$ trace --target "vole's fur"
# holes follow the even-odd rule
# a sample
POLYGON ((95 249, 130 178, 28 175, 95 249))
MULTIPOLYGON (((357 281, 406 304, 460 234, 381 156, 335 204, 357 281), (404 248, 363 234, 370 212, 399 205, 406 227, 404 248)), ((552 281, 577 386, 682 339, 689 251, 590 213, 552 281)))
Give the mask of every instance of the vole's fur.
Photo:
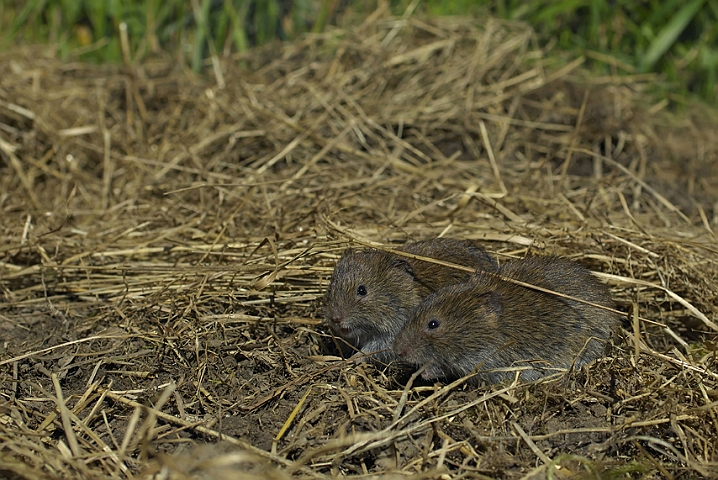
MULTIPOLYGON (((611 333, 618 321, 617 315, 601 309, 510 283, 491 275, 477 274, 465 282, 440 289, 424 300, 396 338, 393 351, 405 361, 419 366, 431 362, 423 374, 424 378, 457 378, 468 374, 478 367, 478 371, 487 371, 479 376, 490 382, 497 382, 513 378, 514 372, 490 371, 498 368, 531 366, 522 372, 522 379, 531 381, 552 372, 551 368, 578 367, 600 356, 611 333)), ((498 270, 500 275, 518 280, 611 308, 613 304, 608 288, 587 270, 572 261, 557 257, 533 256, 507 263, 498 270)))
MULTIPOLYGON (((391 350, 394 338, 409 318, 416 306, 428 295, 439 288, 466 280, 471 274, 467 272, 423 261, 398 256, 374 249, 346 251, 335 267, 326 296, 326 320, 333 332, 360 350, 355 356, 359 362, 369 353, 383 351, 372 355, 373 360, 387 362, 397 359, 391 350)), ((485 251, 472 241, 442 238, 404 244, 399 249, 406 252, 450 262, 478 269, 494 271, 498 268, 495 262, 485 251)))

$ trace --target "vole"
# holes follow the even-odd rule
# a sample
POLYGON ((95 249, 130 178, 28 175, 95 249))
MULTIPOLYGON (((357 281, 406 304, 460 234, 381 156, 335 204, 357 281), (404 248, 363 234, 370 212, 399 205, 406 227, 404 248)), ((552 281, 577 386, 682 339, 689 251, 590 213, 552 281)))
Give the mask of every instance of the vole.
MULTIPOLYGON (((375 249, 354 250, 350 249, 343 254, 335 268, 327 291, 325 317, 333 333, 360 350, 354 356, 356 361, 361 363, 370 352, 373 360, 384 363, 397 359, 391 350, 394 338, 409 318, 414 309, 426 296, 444 286, 464 281, 470 276, 468 272, 423 261, 402 257, 375 249)), ((482 248, 472 241, 446 238, 435 238, 427 240, 403 244, 398 250, 483 270, 496 271, 498 265, 482 248)))
MULTIPOLYGON (((453 379, 469 374, 478 367, 479 377, 491 383, 512 379, 516 373, 490 370, 511 367, 531 367, 520 374, 523 380, 532 381, 559 368, 579 367, 599 357, 604 350, 606 342, 618 321, 618 315, 602 309, 517 285, 486 274, 476 274, 463 283, 445 287, 428 296, 417 308, 395 340, 393 350, 402 360, 419 366, 429 364, 422 374, 425 379, 442 378, 453 379)), ((553 256, 532 256, 508 262, 497 271, 501 276, 508 277, 611 308, 613 304, 608 288, 583 267, 569 260, 553 256)))

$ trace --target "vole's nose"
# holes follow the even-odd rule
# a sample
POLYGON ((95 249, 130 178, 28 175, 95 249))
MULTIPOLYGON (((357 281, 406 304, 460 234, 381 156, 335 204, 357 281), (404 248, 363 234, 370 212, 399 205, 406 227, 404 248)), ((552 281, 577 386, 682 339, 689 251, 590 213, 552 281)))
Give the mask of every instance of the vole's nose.
POLYGON ((342 324, 344 320, 344 316, 338 313, 333 312, 328 315, 328 320, 332 323, 336 325, 338 325, 342 324))

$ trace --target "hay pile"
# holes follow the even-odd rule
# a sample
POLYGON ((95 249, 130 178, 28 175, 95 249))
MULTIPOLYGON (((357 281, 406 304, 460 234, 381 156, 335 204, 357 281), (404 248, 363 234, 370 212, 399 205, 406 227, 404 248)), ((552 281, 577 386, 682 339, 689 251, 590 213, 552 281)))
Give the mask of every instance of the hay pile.
POLYGON ((716 360, 718 321, 718 137, 710 111, 674 118, 642 93, 653 79, 647 76, 594 78, 583 72, 580 59, 566 64, 544 56, 526 26, 495 21, 395 19, 378 12, 362 25, 252 52, 240 58, 219 59, 214 76, 196 78, 171 59, 157 58, 136 66, 99 67, 47 58, 40 49, 18 49, 0 54, 0 288, 0 475, 12 478, 272 478, 421 473, 428 477, 517 478, 597 478, 602 475, 683 478, 718 475, 718 367, 716 360), (531 252, 565 255, 602 274, 627 317, 607 357, 561 381, 476 387, 409 382, 406 372, 336 361, 334 343, 321 325, 321 299, 336 259, 350 241, 391 244, 440 235, 478 239, 502 261, 531 252))

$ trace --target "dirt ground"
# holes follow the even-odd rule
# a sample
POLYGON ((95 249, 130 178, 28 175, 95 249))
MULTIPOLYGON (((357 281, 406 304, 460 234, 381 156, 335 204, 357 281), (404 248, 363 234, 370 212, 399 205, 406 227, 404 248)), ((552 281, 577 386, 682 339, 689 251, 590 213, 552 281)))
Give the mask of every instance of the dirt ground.
POLYGON ((345 475, 440 478, 711 478, 718 475, 718 241, 718 114, 698 104, 677 112, 650 95, 653 76, 595 76, 585 70, 586 59, 547 57, 526 26, 496 21, 396 19, 379 12, 361 25, 217 60, 199 77, 175 59, 158 56, 139 63, 98 67, 68 59, 60 62, 43 48, 20 48, 0 53, 0 472, 2 478, 325 478, 345 475), (608 284, 624 319, 605 356, 587 367, 538 382, 475 386, 411 380, 411 370, 342 361, 336 342, 322 323, 322 299, 335 263, 347 245, 391 245, 440 235, 478 240, 500 263, 529 253, 566 255, 594 271, 608 284))

